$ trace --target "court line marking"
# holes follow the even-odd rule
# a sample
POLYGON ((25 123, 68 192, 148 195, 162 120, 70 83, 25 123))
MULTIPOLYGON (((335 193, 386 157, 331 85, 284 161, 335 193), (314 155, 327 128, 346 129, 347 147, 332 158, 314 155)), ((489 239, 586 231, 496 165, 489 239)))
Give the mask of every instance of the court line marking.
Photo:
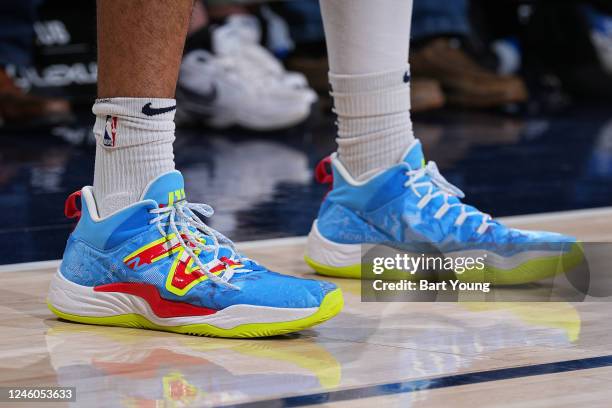
POLYGON ((488 382, 535 376, 568 372, 612 366, 612 354, 595 357, 557 362, 506 368, 429 378, 382 384, 332 391, 256 401, 223 406, 239 408, 254 408, 274 406, 293 407, 354 400, 366 398, 407 393, 488 382))
MULTIPOLYGON (((533 223, 545 222, 553 220, 561 220, 571 218, 575 220, 596 216, 612 215, 612 207, 602 207, 598 208, 575 210, 559 212, 544 213, 502 217, 497 219, 503 222, 522 223, 526 224, 533 223)), ((307 237, 303 236, 297 236, 293 237, 278 238, 250 241, 236 242, 236 245, 243 250, 249 250, 266 248, 274 246, 287 245, 305 245, 307 237)), ((47 269, 56 269, 62 260, 50 260, 48 261, 41 261, 0 265, 0 273, 6 272, 37 271, 47 269)))

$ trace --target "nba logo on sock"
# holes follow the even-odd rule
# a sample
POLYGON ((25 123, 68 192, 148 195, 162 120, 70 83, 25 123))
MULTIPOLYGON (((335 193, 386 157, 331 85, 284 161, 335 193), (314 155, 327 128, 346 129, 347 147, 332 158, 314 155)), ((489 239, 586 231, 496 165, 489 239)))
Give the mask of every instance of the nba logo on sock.
POLYGON ((106 118, 106 123, 104 137, 103 141, 103 145, 109 147, 114 147, 116 143, 117 127, 117 117, 109 115, 106 118))

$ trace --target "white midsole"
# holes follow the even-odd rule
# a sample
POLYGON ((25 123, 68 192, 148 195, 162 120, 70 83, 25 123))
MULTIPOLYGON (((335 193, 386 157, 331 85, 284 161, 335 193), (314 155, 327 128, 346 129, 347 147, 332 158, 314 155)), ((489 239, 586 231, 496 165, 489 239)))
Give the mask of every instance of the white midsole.
POLYGON ((138 314, 155 324, 162 326, 179 326, 195 324, 208 324, 223 329, 230 329, 243 324, 287 322, 304 318, 314 314, 319 308, 280 308, 250 305, 232 305, 211 315, 161 318, 155 315, 147 301, 138 296, 116 292, 104 292, 94 291, 93 287, 82 286, 67 280, 58 269, 51 282, 48 298, 49 303, 56 309, 64 313, 87 317, 108 317, 129 314, 138 314))
MULTIPOLYGON (((317 220, 315 220, 307 239, 306 255, 311 259, 320 264, 335 267, 343 267, 361 264, 362 248, 362 244, 344 244, 334 242, 326 238, 318 231, 317 220)), ((548 251, 544 250, 528 250, 516 253, 510 256, 504 256, 482 249, 484 250, 468 250, 452 252, 442 254, 446 257, 455 259, 461 257, 465 259, 471 258, 475 260, 479 257, 487 267, 493 267, 501 269, 513 269, 531 260, 559 256, 563 255, 563 252, 552 250, 548 251)), ((379 256, 389 256, 393 257, 395 252, 392 248, 381 245, 379 251, 379 256)), ((414 254, 411 256, 419 256, 422 254, 414 254)), ((440 255, 431 255, 435 257, 440 255)))
MULTIPOLYGON (((362 261, 362 249, 366 247, 366 251, 374 246, 371 244, 346 244, 334 242, 324 237, 318 229, 317 220, 314 220, 311 230, 307 238, 306 256, 319 264, 335 267, 346 267, 350 266, 361 265, 362 261)), ((397 249, 384 245, 378 245, 376 253, 377 257, 388 257, 392 258, 399 253, 397 249)), ((418 257, 420 254, 405 252, 400 252, 414 258, 418 257)))
POLYGON ((333 242, 322 236, 317 227, 317 220, 315 220, 307 239, 306 256, 312 260, 320 264, 336 267, 340 267, 351 266, 361 264, 361 244, 345 244, 333 242))

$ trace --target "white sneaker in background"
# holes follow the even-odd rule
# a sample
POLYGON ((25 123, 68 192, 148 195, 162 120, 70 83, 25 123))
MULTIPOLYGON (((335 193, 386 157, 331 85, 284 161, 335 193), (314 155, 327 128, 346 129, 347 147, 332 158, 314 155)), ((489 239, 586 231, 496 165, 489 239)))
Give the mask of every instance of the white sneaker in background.
POLYGON ((300 123, 310 115, 312 103, 316 101, 316 94, 308 85, 306 79, 300 74, 286 71, 280 62, 259 43, 260 32, 256 18, 248 16, 233 16, 228 19, 227 23, 212 30, 212 51, 201 49, 190 51, 183 58, 177 90, 178 109, 176 121, 202 121, 214 127, 226 127, 237 125, 254 130, 275 130, 289 127, 300 123))

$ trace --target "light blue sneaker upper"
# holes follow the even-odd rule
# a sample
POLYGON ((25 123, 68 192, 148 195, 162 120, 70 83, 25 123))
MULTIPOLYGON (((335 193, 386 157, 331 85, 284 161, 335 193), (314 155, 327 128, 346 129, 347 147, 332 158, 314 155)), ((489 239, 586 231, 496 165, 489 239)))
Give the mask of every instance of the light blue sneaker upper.
POLYGON ((172 171, 161 176, 152 182, 145 191, 140 201, 103 219, 98 218, 91 186, 82 190, 82 215, 75 229, 69 238, 60 269, 63 276, 74 283, 92 287, 116 283, 133 282, 154 285, 162 298, 219 310, 232 305, 240 304, 290 308, 318 307, 325 295, 337 287, 330 283, 287 276, 272 272, 255 262, 239 254, 229 240, 200 221, 196 212, 206 216, 212 215, 212 208, 202 204, 190 204, 185 200, 184 181, 180 172, 172 171))
POLYGON ((548 232, 526 231, 509 228, 471 206, 461 203, 463 193, 440 175, 434 162, 425 165, 421 144, 417 139, 407 151, 401 162, 363 182, 354 180, 336 156, 332 156, 333 188, 322 203, 317 222, 318 231, 326 238, 337 243, 350 244, 362 244, 399 243, 416 245, 422 243, 444 253, 469 249, 483 249, 506 255, 528 250, 539 250, 564 251, 576 240, 572 237, 548 232))

